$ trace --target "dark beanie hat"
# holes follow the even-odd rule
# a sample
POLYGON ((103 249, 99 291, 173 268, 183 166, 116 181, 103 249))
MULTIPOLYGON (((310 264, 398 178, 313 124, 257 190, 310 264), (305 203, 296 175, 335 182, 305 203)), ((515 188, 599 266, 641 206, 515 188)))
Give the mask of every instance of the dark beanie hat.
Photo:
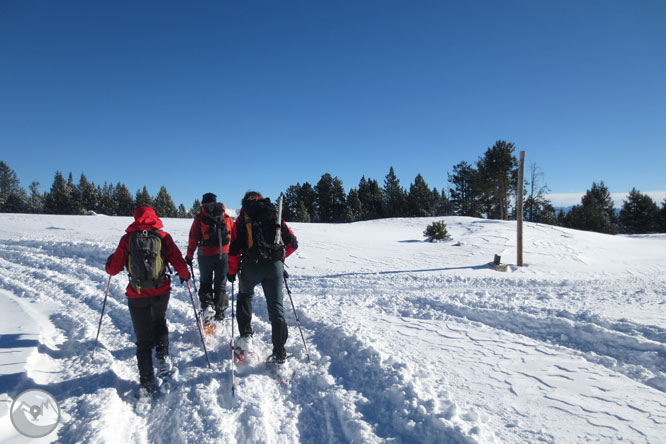
POLYGON ((215 203, 216 201, 216 195, 212 193, 205 193, 202 198, 202 204, 211 203, 215 203))
POLYGON ((247 202, 255 200, 263 199, 263 198, 259 192, 255 191, 248 191, 244 196, 240 204, 244 207, 247 203, 247 202))

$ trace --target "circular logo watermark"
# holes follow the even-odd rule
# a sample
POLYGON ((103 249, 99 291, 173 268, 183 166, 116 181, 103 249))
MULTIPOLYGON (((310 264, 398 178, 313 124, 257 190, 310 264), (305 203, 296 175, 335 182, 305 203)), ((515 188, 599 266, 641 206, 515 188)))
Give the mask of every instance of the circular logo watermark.
POLYGON ((19 394, 14 400, 11 406, 10 413, 11 421, 17 431, 26 436, 32 438, 38 438, 46 436, 56 428, 60 419, 60 409, 55 398, 49 393, 41 389, 29 389, 19 394))

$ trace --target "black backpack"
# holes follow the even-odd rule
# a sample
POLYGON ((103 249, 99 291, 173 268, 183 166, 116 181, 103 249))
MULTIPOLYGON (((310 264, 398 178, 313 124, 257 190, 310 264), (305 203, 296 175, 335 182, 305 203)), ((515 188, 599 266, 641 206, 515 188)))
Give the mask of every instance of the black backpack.
POLYGON ((200 220, 202 233, 199 244, 203 246, 212 247, 227 245, 229 242, 229 231, 227 230, 227 226, 224 220, 224 208, 222 203, 213 203, 209 204, 204 204, 202 214, 200 220))
POLYGON ((156 230, 133 231, 130 236, 129 247, 129 251, 127 259, 127 267, 130 277, 130 285, 140 294, 142 289, 152 289, 159 288, 163 283, 165 275, 165 264, 163 256, 162 243, 162 238, 156 230))
POLYGON ((282 226, 277 223, 278 214, 277 210, 268 198, 247 201, 243 207, 244 219, 247 235, 248 244, 247 258, 255 262, 274 262, 283 260, 285 257, 285 247, 282 242, 276 243, 276 230, 282 226))

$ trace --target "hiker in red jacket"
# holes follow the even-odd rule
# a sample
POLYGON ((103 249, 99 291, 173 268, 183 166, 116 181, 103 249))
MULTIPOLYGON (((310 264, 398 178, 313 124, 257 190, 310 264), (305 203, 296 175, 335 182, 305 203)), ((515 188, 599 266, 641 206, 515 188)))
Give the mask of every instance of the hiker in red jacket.
POLYGON ((225 211, 225 204, 216 202, 216 195, 212 193, 207 193, 203 195, 200 213, 195 216, 189 234, 189 241, 185 260, 191 267, 194 253, 198 246, 198 261, 200 273, 200 285, 198 291, 202 312, 203 326, 209 326, 212 320, 220 321, 224 319, 224 313, 229 304, 226 287, 228 268, 228 257, 230 237, 233 221, 225 211))
POLYGON ((252 312, 252 301, 255 286, 261 284, 265 295, 272 332, 273 353, 268 360, 282 365, 287 357, 284 347, 288 336, 288 331, 284 316, 283 303, 283 291, 284 259, 298 248, 297 238, 284 222, 277 224, 277 211, 269 199, 265 199, 257 192, 249 191, 242 200, 242 209, 235 222, 232 231, 229 258, 229 281, 234 282, 236 273, 240 273, 236 315, 240 334, 237 345, 244 356, 253 353, 252 339, 253 331, 251 326, 252 312), (282 243, 275 243, 276 231, 279 226, 282 243))
POLYGON ((168 374, 172 369, 172 363, 169 354, 168 328, 165 316, 170 296, 170 278, 165 274, 166 262, 172 263, 182 282, 189 280, 190 274, 180 251, 169 234, 162 230, 163 224, 151 207, 138 207, 134 213, 134 222, 128 226, 115 251, 106 261, 106 272, 111 275, 116 275, 126 267, 130 274, 130 282, 127 287, 126 294, 130 313, 136 338, 137 349, 136 353, 137 357, 141 387, 152 394, 156 389, 151 349, 155 348, 159 374, 168 374))

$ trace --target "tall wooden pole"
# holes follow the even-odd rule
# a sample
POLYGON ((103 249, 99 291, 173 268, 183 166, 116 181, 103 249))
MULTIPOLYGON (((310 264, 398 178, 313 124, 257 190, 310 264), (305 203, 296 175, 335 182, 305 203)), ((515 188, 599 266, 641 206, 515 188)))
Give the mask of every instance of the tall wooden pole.
POLYGON ((524 172, 525 151, 520 151, 520 155, 518 177, 516 210, 517 216, 517 265, 523 267, 523 204, 524 172))

